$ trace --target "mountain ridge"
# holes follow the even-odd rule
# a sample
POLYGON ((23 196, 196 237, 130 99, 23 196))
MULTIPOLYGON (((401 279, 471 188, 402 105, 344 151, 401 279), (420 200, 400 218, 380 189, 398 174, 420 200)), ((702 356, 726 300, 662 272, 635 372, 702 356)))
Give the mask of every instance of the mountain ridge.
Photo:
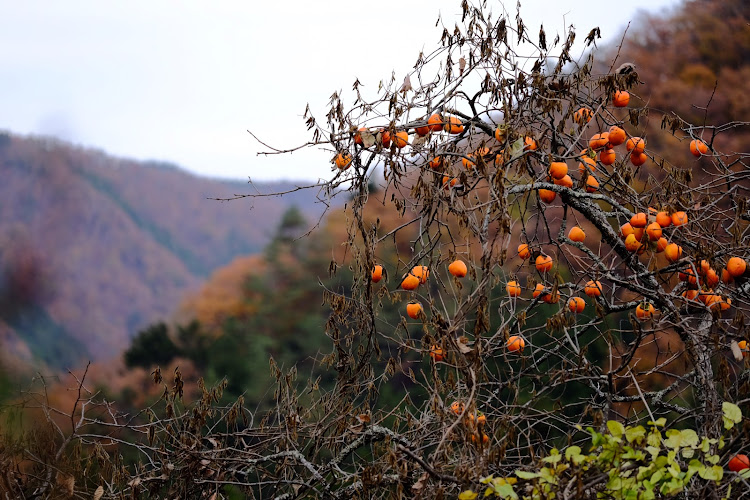
POLYGON ((236 257, 259 252, 271 238, 283 213, 294 204, 311 217, 323 213, 324 207, 317 203, 315 190, 303 190, 290 197, 261 196, 228 202, 212 200, 289 190, 308 183, 281 182, 244 184, 238 181, 200 177, 171 164, 153 161, 140 162, 108 155, 102 151, 72 145, 57 139, 18 135, 0 131, 0 318, 6 329, 3 348, 10 352, 32 353, 32 359, 54 369, 67 368, 83 361, 106 359, 119 353, 139 330, 172 314, 186 293, 195 290, 216 269, 228 264, 236 257), (30 343, 27 348, 7 343, 30 343))

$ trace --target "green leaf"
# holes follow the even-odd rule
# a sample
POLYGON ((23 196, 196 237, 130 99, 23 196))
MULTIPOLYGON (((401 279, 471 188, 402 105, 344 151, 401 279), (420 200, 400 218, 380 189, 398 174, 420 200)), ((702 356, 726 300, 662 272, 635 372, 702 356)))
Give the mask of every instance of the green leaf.
POLYGON ((679 492, 683 489, 683 484, 681 480, 675 478, 670 481, 666 483, 662 486, 662 493, 669 495, 673 495, 679 492))
POLYGON ((503 498, 515 500, 518 500, 518 496, 515 492, 512 485, 508 484, 505 484, 495 489, 497 495, 503 498))
POLYGON ((716 465, 719 461, 719 459, 720 459, 718 455, 706 455, 704 458, 705 461, 712 464, 716 465))
POLYGON ((573 445, 574 446, 569 446, 565 451, 565 459, 567 460, 571 460, 571 457, 576 456, 581 454, 581 448, 577 446, 573 445))
POLYGON ((554 469, 549 468, 545 467, 540 469, 540 475, 542 480, 547 482, 551 484, 557 484, 557 479, 555 476, 554 469))
POLYGON ((699 473, 705 469, 705 465, 697 459, 694 459, 689 462, 687 474, 686 479, 690 479, 696 472, 699 473))
POLYGON ((648 490, 641 492, 641 495, 640 500, 653 500, 656 498, 656 494, 653 492, 653 488, 649 489, 646 489, 648 490))
POLYGON ((664 472, 661 470, 657 470, 651 477, 650 481, 653 483, 658 483, 664 476, 664 472))
POLYGON ((562 456, 562 455, 557 454, 553 454, 543 458, 542 461, 546 463, 557 463, 561 461, 563 457, 562 456))
POLYGON ((534 473, 520 470, 516 470, 518 471, 515 471, 516 476, 520 478, 520 479, 524 479, 528 480, 533 479, 540 477, 540 473, 534 473))
POLYGON ((682 443, 682 435, 680 431, 675 429, 668 429, 665 434, 667 438, 664 442, 664 445, 670 448, 676 449, 680 447, 682 443))
POLYGON ((729 402, 722 402, 723 420, 725 429, 730 429, 737 423, 741 422, 742 418, 742 413, 739 407, 729 402))
POLYGON ((681 431, 682 446, 687 446, 694 447, 698 445, 699 441, 699 437, 696 432, 692 429, 685 429, 681 431))
POLYGON ((511 161, 519 157, 523 154, 524 150, 524 140, 521 138, 519 138, 511 145, 510 150, 510 159, 511 161))
POLYGON ((714 466, 704 468, 702 471, 699 471, 699 476, 706 480, 720 481, 723 477, 723 468, 717 465, 712 465, 714 466))
POLYGON ((619 422, 611 420, 607 422, 607 427, 611 435, 618 438, 624 434, 625 430, 624 425, 619 422))
POLYGON ((660 433, 661 432, 655 431, 648 434, 647 439, 647 444, 653 447, 660 447, 662 442, 662 437, 660 433))
POLYGON ((625 432, 626 440, 630 443, 641 440, 645 437, 646 433, 645 427, 640 426, 635 427, 631 427, 627 428, 625 432))
POLYGON ((609 481, 607 483, 606 487, 608 490, 615 491, 622 489, 622 479, 619 475, 615 475, 610 477, 609 481))
POLYGON ((647 424, 656 427, 664 427, 666 424, 667 420, 665 417, 661 417, 655 421, 648 421, 647 424))

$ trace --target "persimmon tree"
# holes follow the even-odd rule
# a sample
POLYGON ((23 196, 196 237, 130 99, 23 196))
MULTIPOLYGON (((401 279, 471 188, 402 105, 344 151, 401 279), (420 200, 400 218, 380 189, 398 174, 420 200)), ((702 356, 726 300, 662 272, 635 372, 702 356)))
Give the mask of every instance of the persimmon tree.
POLYGON ((324 120, 305 114, 313 140, 299 147, 329 150, 333 175, 321 185, 329 197, 345 195, 348 236, 327 271, 334 275, 342 265, 353 271, 352 284, 320 290, 331 315, 324 327, 333 347, 317 360, 336 374, 331 390, 270 364, 277 381, 275 410, 259 415, 238 403, 222 409, 213 404, 222 388, 203 388, 203 399, 191 406, 182 402, 179 375, 158 403, 136 418, 103 412, 109 407, 83 395, 79 401, 99 410, 70 420, 77 442, 97 448, 114 441, 136 449, 143 463, 136 470, 102 469, 98 473, 106 491, 191 496, 227 495, 234 491, 256 498, 442 498, 472 495, 487 483, 502 497, 649 498, 682 494, 692 498, 735 496, 750 491, 745 476, 721 467, 748 449, 746 417, 739 412, 749 395, 745 316, 749 305, 748 153, 721 150, 723 138, 749 126, 743 122, 691 124, 669 111, 648 108, 636 67, 616 58, 599 64, 592 49, 599 30, 590 31, 579 49, 573 28, 559 35, 531 32, 519 17, 463 1, 461 23, 445 27, 437 49, 419 55, 409 76, 380 83, 377 95, 368 99, 357 80, 349 103, 335 92, 324 120), (664 157, 650 147, 643 125, 650 121, 683 143, 683 156, 664 157), (403 389, 400 404, 384 406, 381 394, 403 389), (383 314, 383 305, 396 303, 403 313, 399 319, 383 314), (399 213, 399 223, 384 223, 383 212, 399 213), (127 429, 144 439, 116 437, 127 429))

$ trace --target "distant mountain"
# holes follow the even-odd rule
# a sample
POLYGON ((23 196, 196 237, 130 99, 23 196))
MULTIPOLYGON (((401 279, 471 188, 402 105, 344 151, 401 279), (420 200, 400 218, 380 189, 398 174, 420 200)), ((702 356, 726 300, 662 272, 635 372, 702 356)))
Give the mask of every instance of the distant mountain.
POLYGON ((75 147, 53 139, 21 137, 2 132, 0 142, 0 351, 58 368, 74 367, 89 359, 105 359, 119 353, 140 329, 171 314, 187 291, 195 290, 213 271, 239 256, 259 252, 271 238, 283 213, 293 204, 311 218, 323 212, 323 205, 315 203, 317 193, 314 189, 297 191, 293 196, 248 198, 231 201, 217 201, 209 199, 294 189, 295 183, 249 184, 196 177, 170 164, 114 158, 99 151, 75 147))

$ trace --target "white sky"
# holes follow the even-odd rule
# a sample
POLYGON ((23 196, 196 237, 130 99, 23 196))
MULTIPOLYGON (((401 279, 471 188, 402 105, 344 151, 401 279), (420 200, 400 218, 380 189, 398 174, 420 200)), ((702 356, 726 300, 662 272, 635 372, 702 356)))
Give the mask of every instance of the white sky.
MULTIPOLYGON (((3 13, 0 17, 0 128, 23 134, 54 135, 77 144, 100 149, 117 156, 173 162, 197 174, 225 178, 262 180, 327 178, 332 175, 328 152, 310 151, 266 158, 255 153, 263 148, 246 133, 248 128, 269 144, 283 148, 297 145, 311 138, 301 117, 308 102, 321 122, 329 96, 339 89, 347 96, 356 77, 366 86, 361 90, 375 93, 380 79, 388 80, 394 70, 399 82, 414 64, 420 51, 436 48, 443 28, 434 26, 440 13, 448 27, 460 19, 460 0, 383 0, 365 3, 356 0, 220 1, 216 2, 139 0, 106 3, 100 0, 22 1, 0 0, 3 13)), ((571 23, 581 41, 593 26, 600 26, 604 43, 618 36, 628 21, 637 20, 639 9, 652 10, 677 5, 680 0, 632 0, 617 4, 615 16, 602 0, 522 0, 521 14, 534 40, 543 22, 549 43, 571 23)), ((515 0, 506 2, 506 9, 515 19, 515 0)))

